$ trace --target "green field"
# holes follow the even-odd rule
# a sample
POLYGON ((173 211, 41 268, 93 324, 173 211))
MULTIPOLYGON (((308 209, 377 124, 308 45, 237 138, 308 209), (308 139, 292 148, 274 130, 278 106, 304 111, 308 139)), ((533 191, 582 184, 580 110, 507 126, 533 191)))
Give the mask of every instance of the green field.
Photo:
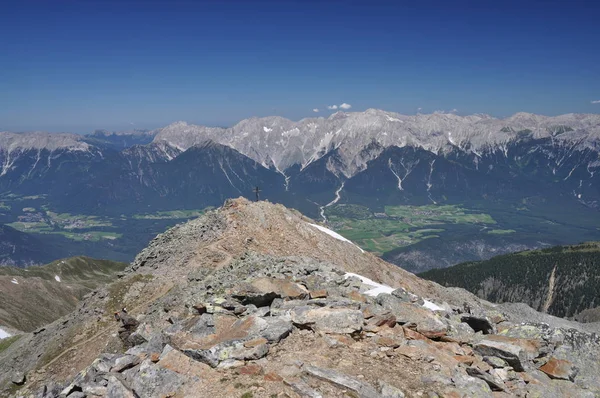
POLYGON ((136 214, 131 217, 134 219, 153 219, 157 220, 164 219, 185 219, 197 217, 203 214, 211 208, 207 208, 202 210, 194 209, 196 210, 184 210, 162 211, 153 213, 141 214, 136 214))
POLYGON ((352 240, 365 249, 379 255, 396 248, 410 245, 426 239, 438 237, 446 231, 445 225, 479 225, 483 227, 497 223, 489 214, 470 211, 459 206, 452 205, 400 206, 385 206, 385 213, 375 213, 363 206, 340 204, 327 209, 326 213, 331 227, 348 239, 352 240))

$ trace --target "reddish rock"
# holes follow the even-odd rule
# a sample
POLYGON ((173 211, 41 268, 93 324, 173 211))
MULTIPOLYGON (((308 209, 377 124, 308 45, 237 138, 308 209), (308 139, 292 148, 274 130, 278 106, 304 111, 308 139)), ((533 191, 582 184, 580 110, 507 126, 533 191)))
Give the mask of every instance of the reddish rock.
POLYGON ((382 315, 375 317, 375 325, 379 327, 385 325, 391 328, 395 327, 397 321, 395 316, 391 314, 385 314, 387 315, 382 315))
POLYGON ((240 374, 247 375, 259 375, 263 373, 263 369, 260 365, 256 364, 248 364, 238 369, 238 373, 240 374))
POLYGON ((150 360, 155 363, 159 361, 160 358, 160 354, 155 352, 150 355, 150 360))
POLYGON ((328 294, 326 289, 322 289, 318 290, 315 290, 310 292, 310 298, 312 299, 321 298, 325 298, 329 295, 328 294))
POLYGON ((454 355, 453 358, 460 363, 470 366, 472 365, 475 359, 474 357, 470 356, 458 355, 454 355))
POLYGON ((269 372, 264 375, 264 380, 269 381, 275 382, 279 382, 283 381, 283 378, 281 376, 274 372, 269 372))
POLYGON ((249 348, 256 347, 260 345, 268 343, 268 341, 264 338, 260 337, 249 341, 247 341, 244 343, 244 347, 249 348))
POLYGON ((429 339, 420 333, 411 329, 403 327, 404 334, 407 340, 423 340, 428 341, 429 339))
POLYGON ((381 346, 395 348, 400 346, 403 342, 402 340, 393 338, 394 337, 380 336, 375 336, 374 339, 375 343, 381 346))
POLYGON ((364 302, 362 303, 366 302, 366 300, 365 296, 356 291, 351 291, 348 295, 349 298, 355 301, 364 302))
POLYGON ((548 362, 538 369, 547 374, 551 378, 555 379, 572 380, 576 374, 576 370, 573 365, 570 361, 566 360, 559 359, 552 357, 548 362))

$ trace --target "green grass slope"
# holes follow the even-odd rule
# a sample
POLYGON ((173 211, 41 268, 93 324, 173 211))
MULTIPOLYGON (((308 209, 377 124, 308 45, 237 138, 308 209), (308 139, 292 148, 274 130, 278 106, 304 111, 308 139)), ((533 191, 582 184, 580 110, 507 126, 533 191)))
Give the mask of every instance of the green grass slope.
POLYGON ((596 321, 595 316, 589 314, 598 312, 591 310, 600 306, 600 242, 589 242, 583 244, 568 246, 558 246, 541 250, 527 251, 494 257, 486 261, 468 262, 444 269, 434 269, 418 275, 446 286, 462 287, 487 300, 494 302, 523 302, 538 310, 562 317, 575 317, 587 321, 596 321), (585 317, 578 316, 582 311, 585 317))

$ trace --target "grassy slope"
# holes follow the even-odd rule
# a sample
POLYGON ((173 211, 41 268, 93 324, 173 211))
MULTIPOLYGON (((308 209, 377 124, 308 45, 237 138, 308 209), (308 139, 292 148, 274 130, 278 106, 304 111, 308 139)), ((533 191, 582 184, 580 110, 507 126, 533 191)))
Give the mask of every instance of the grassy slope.
POLYGON ((75 257, 62 260, 58 260, 43 266, 24 268, 0 267, 0 324, 24 331, 31 331, 58 318, 63 315, 73 310, 82 297, 90 291, 113 280, 118 272, 123 270, 128 264, 104 260, 98 260, 85 257, 75 257), (56 276, 60 277, 60 282, 56 280, 56 276), (12 283, 15 279, 19 284, 12 283))

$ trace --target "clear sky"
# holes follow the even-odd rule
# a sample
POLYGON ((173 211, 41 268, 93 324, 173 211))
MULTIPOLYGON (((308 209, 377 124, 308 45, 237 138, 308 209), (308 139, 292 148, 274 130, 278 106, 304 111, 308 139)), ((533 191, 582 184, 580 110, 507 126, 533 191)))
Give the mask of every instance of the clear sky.
POLYGON ((0 7, 0 130, 24 131, 29 130, 88 132, 99 127, 114 130, 158 127, 179 120, 202 124, 227 126, 249 116, 279 115, 293 119, 332 113, 326 106, 348 104, 358 111, 373 107, 408 114, 457 109, 458 114, 485 113, 502 117, 521 111, 552 115, 573 112, 600 114, 600 83, 600 1, 490 1, 486 0, 462 1, 351 1, 251 1, 135 1, 119 0, 35 1, 4 1, 0 7))

